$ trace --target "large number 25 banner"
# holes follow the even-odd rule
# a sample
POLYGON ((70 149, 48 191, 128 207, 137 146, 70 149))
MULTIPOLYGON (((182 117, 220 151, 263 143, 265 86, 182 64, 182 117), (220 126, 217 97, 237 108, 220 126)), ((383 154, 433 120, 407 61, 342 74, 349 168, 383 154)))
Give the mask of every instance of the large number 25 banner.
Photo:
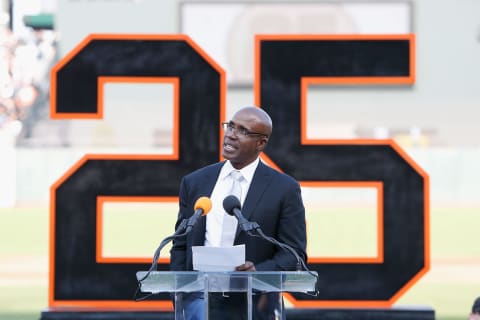
MULTIPOLYGON (((351 186, 364 184, 377 187, 378 193, 378 255, 370 259, 323 259, 309 256, 308 267, 319 274, 319 295, 314 297, 298 293, 285 294, 295 307, 336 306, 390 306, 429 269, 428 175, 392 140, 313 140, 306 137, 306 96, 309 85, 412 85, 415 79, 414 35, 376 36, 257 36, 255 50, 255 102, 271 115, 275 129, 263 157, 271 165, 292 176, 305 186, 321 187, 327 185, 351 186)), ((99 203, 106 197, 148 197, 176 199, 181 178, 193 170, 219 160, 221 139, 220 122, 225 120, 226 79, 223 70, 186 35, 90 35, 53 68, 51 76, 51 117, 57 119, 103 118, 102 85, 109 81, 163 82, 172 83, 175 89, 174 112, 173 152, 168 155, 110 155, 86 154, 51 187, 51 259, 49 306, 99 306, 121 308, 171 308, 168 295, 160 294, 158 300, 138 303, 131 301, 137 285, 135 275, 138 270, 148 270, 149 264, 135 260, 109 261, 99 259, 98 248, 99 203)), ((168 259, 159 263, 159 270, 168 270, 168 259)), ((130 130, 127 122, 124 130, 130 130)))

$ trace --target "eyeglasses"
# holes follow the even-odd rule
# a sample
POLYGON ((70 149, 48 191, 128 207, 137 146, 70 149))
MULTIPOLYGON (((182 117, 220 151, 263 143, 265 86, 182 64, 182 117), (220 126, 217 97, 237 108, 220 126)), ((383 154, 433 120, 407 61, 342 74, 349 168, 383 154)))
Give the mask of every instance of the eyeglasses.
POLYGON ((237 127, 231 122, 223 122, 222 125, 223 129, 227 132, 233 132, 237 137, 238 135, 245 136, 252 136, 250 135, 264 136, 268 138, 268 135, 261 133, 250 131, 247 129, 241 126, 237 127))

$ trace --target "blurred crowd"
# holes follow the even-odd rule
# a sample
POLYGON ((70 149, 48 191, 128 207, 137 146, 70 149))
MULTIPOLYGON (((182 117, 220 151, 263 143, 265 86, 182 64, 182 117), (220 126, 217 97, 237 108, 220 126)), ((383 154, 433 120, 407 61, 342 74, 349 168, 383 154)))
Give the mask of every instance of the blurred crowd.
POLYGON ((20 145, 32 137, 35 126, 40 120, 48 118, 49 106, 49 71, 55 61, 56 53, 56 42, 54 30, 33 30, 22 38, 16 37, 4 22, 0 27, 0 139, 5 140, 14 137, 14 145, 20 145))

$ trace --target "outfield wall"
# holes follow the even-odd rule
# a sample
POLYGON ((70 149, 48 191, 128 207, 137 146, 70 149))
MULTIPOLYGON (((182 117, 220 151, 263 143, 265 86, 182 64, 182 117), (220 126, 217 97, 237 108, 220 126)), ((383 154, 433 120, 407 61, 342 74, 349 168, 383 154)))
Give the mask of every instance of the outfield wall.
MULTIPOLYGON (((457 149, 449 148, 436 148, 422 149, 406 149, 406 151, 430 176, 431 207, 448 206, 458 206, 462 207, 473 206, 480 206, 480 198, 478 194, 480 175, 480 148, 472 148, 457 149)), ((77 161, 86 153, 83 149, 61 148, 44 148, 40 149, 24 148, 16 148, 16 204, 21 206, 32 204, 48 205, 50 185, 58 179, 77 161)), ((155 148, 152 153, 159 152, 155 148)))

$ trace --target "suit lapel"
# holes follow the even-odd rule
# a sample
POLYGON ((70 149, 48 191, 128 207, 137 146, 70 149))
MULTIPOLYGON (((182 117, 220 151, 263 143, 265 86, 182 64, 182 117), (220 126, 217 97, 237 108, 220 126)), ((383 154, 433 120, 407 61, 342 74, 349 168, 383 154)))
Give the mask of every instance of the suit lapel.
MULTIPOLYGON (((260 200, 262 198, 267 187, 270 183, 272 178, 272 174, 271 170, 264 164, 260 160, 260 162, 256 170, 251 183, 245 200, 243 205, 242 212, 243 216, 248 220, 252 215, 260 200)), ((237 226, 236 234, 236 238, 238 237, 240 230, 237 226)))
MULTIPOLYGON (((223 166, 225 162, 221 162, 216 165, 207 168, 207 171, 200 182, 201 190, 201 195, 206 196, 210 198, 214 188, 219 175, 220 171, 223 166)), ((193 236, 193 245, 203 245, 205 241, 206 221, 206 216, 204 216, 198 220, 196 227, 192 230, 193 236)))

